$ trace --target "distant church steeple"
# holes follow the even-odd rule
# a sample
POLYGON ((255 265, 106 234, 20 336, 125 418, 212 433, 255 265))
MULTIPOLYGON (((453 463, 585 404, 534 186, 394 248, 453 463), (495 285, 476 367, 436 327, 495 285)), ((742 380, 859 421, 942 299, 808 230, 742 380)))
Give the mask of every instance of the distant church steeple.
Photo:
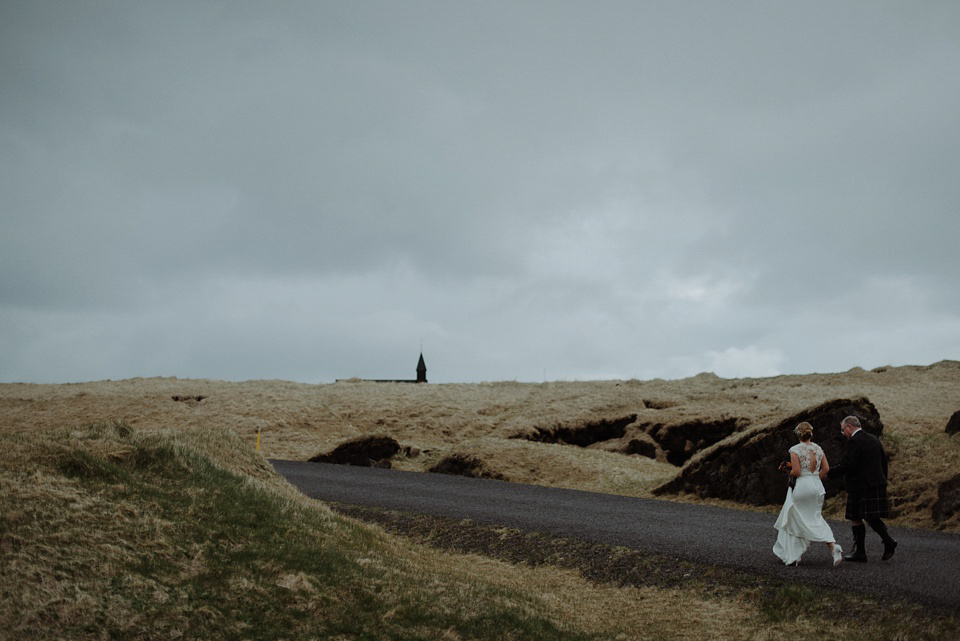
POLYGON ((427 383, 426 373, 427 369, 425 363, 422 353, 420 355, 418 364, 416 369, 417 373, 416 383, 427 383))

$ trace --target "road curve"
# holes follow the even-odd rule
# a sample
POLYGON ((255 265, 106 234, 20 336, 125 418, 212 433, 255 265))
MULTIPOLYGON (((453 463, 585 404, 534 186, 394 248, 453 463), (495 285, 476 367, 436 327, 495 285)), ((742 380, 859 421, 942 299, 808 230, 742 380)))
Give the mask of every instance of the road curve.
MULTIPOLYGON (((480 524, 497 525, 630 548, 684 560, 711 564, 802 583, 872 594, 955 610, 960 609, 960 535, 903 528, 889 528, 900 544, 895 558, 881 563, 882 543, 869 529, 867 543, 870 562, 865 564, 845 563, 833 569, 825 545, 814 544, 797 567, 786 567, 771 553, 776 537, 773 515, 738 510, 445 475, 305 462, 270 460, 275 470, 309 497, 335 502, 470 520, 480 524)), ((848 546, 852 536, 845 522, 829 522, 840 544, 848 546)))

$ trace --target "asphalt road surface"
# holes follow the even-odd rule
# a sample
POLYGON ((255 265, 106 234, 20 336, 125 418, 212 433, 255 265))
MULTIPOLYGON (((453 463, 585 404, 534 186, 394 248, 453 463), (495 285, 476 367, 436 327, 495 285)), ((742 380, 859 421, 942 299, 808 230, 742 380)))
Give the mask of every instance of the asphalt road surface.
MULTIPOLYGON (((825 587, 854 591, 960 610, 960 535, 905 528, 889 528, 899 545, 895 557, 882 563, 882 542, 868 527, 867 536, 868 563, 848 563, 833 569, 825 544, 812 544, 798 567, 786 567, 771 551, 776 538, 773 515, 737 510, 444 475, 316 463, 273 460, 274 469, 309 497, 334 502, 469 520, 479 524, 497 525, 630 548, 684 560, 710 564, 825 587)), ((848 523, 829 521, 839 543, 848 551, 852 539, 848 523)))

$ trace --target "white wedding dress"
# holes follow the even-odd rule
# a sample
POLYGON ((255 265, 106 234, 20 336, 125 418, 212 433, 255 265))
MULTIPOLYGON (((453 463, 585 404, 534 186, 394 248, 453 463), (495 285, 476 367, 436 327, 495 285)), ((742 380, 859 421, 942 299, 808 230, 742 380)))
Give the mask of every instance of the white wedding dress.
POLYGON ((791 453, 796 453, 800 464, 801 476, 797 477, 794 488, 788 488, 785 501, 774 527, 778 530, 778 538, 772 550, 786 565, 797 563, 811 542, 819 542, 830 543, 835 542, 833 532, 822 516, 821 512, 825 495, 825 491, 819 475, 824 454, 821 447, 813 443, 800 443, 789 449, 791 453))

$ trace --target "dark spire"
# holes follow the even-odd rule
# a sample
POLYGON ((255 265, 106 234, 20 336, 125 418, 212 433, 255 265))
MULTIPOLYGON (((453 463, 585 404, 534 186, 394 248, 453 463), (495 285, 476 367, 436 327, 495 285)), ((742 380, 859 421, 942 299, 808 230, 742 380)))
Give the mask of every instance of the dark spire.
POLYGON ((425 363, 422 353, 421 352, 419 360, 416 371, 417 371, 417 376, 416 383, 427 383, 426 373, 427 369, 425 363))

